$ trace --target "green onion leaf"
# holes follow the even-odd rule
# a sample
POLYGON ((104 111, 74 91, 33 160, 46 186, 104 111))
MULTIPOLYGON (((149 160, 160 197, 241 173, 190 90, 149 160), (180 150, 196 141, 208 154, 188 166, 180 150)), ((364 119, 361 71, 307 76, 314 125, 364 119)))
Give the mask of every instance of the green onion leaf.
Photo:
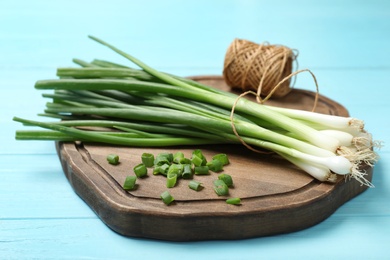
POLYGON ((168 192, 170 191, 164 191, 160 196, 163 201, 166 205, 168 205, 174 201, 174 199, 170 193, 168 192))
POLYGON ((130 190, 134 190, 135 188, 136 181, 137 177, 135 176, 127 176, 123 185, 123 189, 128 191, 130 190))
POLYGON ((168 170, 170 166, 169 164, 163 164, 161 165, 156 165, 153 170, 153 174, 156 175, 161 174, 165 176, 167 176, 168 170))
POLYGON ((227 205, 228 204, 237 205, 241 204, 241 199, 237 197, 233 198, 230 198, 226 200, 227 205))
POLYGON ((213 188, 215 192, 218 196, 225 196, 229 194, 229 190, 227 185, 226 185, 224 181, 218 179, 213 182, 214 186, 213 188))
POLYGON ((198 157, 198 156, 193 154, 191 160, 192 163, 196 166, 201 166, 203 162, 202 158, 198 157))
POLYGON ((171 153, 159 153, 156 157, 154 163, 155 165, 170 164, 172 163, 173 159, 173 154, 171 153))
POLYGON ((180 152, 176 152, 173 156, 173 162, 179 164, 183 163, 185 159, 184 154, 185 153, 178 151, 180 152))
POLYGON ((194 170, 195 175, 208 175, 209 173, 209 167, 207 166, 196 166, 195 165, 194 170))
POLYGON ((220 161, 221 161, 221 162, 224 166, 229 164, 230 163, 228 158, 227 154, 224 154, 220 153, 222 154, 217 154, 212 157, 213 160, 216 159, 220 161))
POLYGON ((177 176, 179 176, 175 173, 168 173, 166 181, 166 187, 169 188, 173 188, 176 184, 177 180, 177 176))
POLYGON ((114 165, 118 165, 119 163, 119 156, 115 154, 110 154, 107 156, 107 160, 110 164, 114 165))
POLYGON ((153 167, 154 165, 154 155, 150 153, 143 153, 141 157, 142 162, 145 166, 149 168, 149 167, 153 167))
POLYGON ((206 164, 209 168, 211 171, 215 172, 219 172, 223 170, 223 164, 220 160, 216 159, 213 159, 213 160, 209 162, 206 164))
POLYGON ((184 168, 184 165, 180 164, 171 164, 169 167, 168 172, 168 176, 171 173, 173 173, 179 176, 181 176, 184 168))
POLYGON ((182 177, 184 179, 188 179, 192 178, 193 174, 193 173, 192 169, 191 164, 184 164, 183 168, 182 177))
POLYGON ((197 160, 201 159, 202 160, 200 164, 195 166, 202 166, 206 165, 207 161, 206 157, 205 157, 200 149, 195 149, 197 150, 194 150, 192 154, 193 158, 196 157, 194 158, 199 158, 195 160, 197 160))
POLYGON ((139 178, 145 177, 147 174, 147 170, 146 166, 142 163, 140 164, 139 164, 133 168, 133 170, 136 176, 139 178))
POLYGON ((191 180, 188 185, 190 189, 197 191, 201 190, 202 188, 202 183, 194 180, 191 180))
POLYGON ((232 177, 228 174, 220 174, 218 177, 219 180, 221 180, 229 187, 233 186, 233 181, 232 177))

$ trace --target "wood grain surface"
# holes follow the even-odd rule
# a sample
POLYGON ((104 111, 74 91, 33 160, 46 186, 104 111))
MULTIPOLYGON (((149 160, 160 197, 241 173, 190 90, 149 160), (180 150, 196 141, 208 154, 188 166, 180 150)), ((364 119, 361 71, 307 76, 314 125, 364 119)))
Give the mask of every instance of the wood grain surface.
MULTIPOLYGON (((186 241, 232 239, 239 239, 291 232, 310 227, 329 217, 337 208, 366 189, 354 180, 347 181, 340 177, 336 184, 322 183, 314 179, 286 161, 272 154, 260 154, 251 151, 241 145, 231 145, 155 148, 143 148, 111 146, 87 143, 68 143, 58 142, 57 149, 66 176, 75 191, 93 210, 108 227, 122 235, 176 241, 186 241), (218 197, 212 189, 212 182, 219 177, 217 173, 193 177, 203 183, 204 189, 198 192, 188 189, 188 180, 179 180, 177 186, 168 190, 176 200, 168 207, 160 200, 160 194, 167 189, 165 185, 165 177, 152 175, 150 168, 148 177, 137 180, 138 186, 134 191, 126 192, 121 187, 127 175, 133 175, 132 168, 141 162, 141 153, 146 152, 154 153, 182 151, 188 158, 194 149, 201 149, 208 159, 218 153, 227 153, 231 163, 224 168, 224 172, 233 176, 234 186, 230 191, 229 196, 218 197), (106 157, 110 152, 120 155, 120 164, 115 166, 107 163, 106 157), (229 197, 241 197, 242 205, 229 205, 224 202, 229 197)), ((313 108, 314 92, 295 89, 283 99, 271 100, 266 104, 310 110, 313 108)), ((321 95, 315 112, 344 116, 348 116, 348 111, 341 105, 321 95)), ((193 78, 204 83, 224 89, 228 89, 220 76, 201 76, 193 78)), ((372 179, 372 169, 368 168, 368 179, 372 179)))

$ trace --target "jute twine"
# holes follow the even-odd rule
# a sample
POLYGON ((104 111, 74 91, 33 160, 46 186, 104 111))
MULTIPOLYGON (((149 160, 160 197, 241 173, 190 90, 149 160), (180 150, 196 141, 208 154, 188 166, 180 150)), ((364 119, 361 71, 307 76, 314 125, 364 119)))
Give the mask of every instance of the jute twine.
POLYGON ((259 44, 249 41, 241 39, 235 39, 228 48, 225 56, 223 74, 226 83, 233 88, 239 88, 245 91, 250 90, 258 91, 263 96, 269 96, 272 91, 272 97, 278 98, 283 97, 289 93, 291 89, 290 84, 290 80, 284 82, 277 88, 274 87, 283 79, 292 73, 293 63, 296 59, 296 55, 292 49, 281 45, 259 44))
POLYGON ((282 46, 258 44, 245 40, 235 39, 228 49, 225 58, 223 74, 226 83, 232 87, 239 87, 244 91, 235 101, 231 111, 230 118, 233 132, 241 143, 250 150, 259 153, 273 154, 273 152, 266 152, 262 150, 258 150, 247 144, 237 131, 234 122, 234 112, 239 99, 249 94, 256 96, 257 102, 263 104, 272 96, 281 98, 288 94, 291 90, 290 83, 291 78, 302 72, 309 72, 313 78, 316 88, 316 94, 312 111, 314 111, 317 105, 319 96, 319 90, 317 81, 315 76, 310 70, 305 69, 292 72, 293 63, 297 57, 292 50, 286 47, 282 46), (265 99, 260 97, 265 95, 265 99))

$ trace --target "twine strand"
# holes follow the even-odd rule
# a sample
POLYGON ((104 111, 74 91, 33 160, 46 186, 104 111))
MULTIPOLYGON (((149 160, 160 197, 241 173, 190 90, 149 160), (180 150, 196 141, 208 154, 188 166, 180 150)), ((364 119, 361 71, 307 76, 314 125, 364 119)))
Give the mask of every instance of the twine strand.
MULTIPOLYGON (((235 126, 234 121, 234 112, 238 102, 241 98, 247 95, 252 94, 256 96, 256 99, 258 103, 263 104, 269 99, 276 90, 279 87, 285 82, 291 78, 291 77, 295 76, 300 73, 305 72, 309 72, 311 75, 314 81, 316 88, 316 93, 312 110, 312 112, 314 112, 318 103, 319 93, 319 89, 317 80, 313 72, 312 72, 308 69, 303 69, 294 72, 287 76, 278 83, 271 91, 266 98, 262 99, 261 99, 259 90, 256 92, 250 90, 245 92, 244 92, 238 96, 233 104, 230 115, 230 118, 232 129, 235 135, 240 142, 247 148, 257 153, 267 154, 271 154, 274 152, 267 152, 258 150, 247 144, 239 134, 235 126)), ((263 80, 260 81, 259 89, 261 89, 263 80)))

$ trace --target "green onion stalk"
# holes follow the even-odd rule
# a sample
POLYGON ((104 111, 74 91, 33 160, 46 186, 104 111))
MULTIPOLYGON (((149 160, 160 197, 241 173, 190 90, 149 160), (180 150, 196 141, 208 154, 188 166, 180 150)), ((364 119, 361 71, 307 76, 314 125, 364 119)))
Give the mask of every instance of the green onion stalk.
POLYGON ((158 71, 132 56, 91 35, 91 39, 109 48, 127 59, 140 68, 135 68, 98 59, 88 62, 77 59, 72 60, 81 67, 75 68, 58 68, 57 73, 58 79, 36 81, 35 88, 41 90, 53 90, 52 94, 44 93, 43 97, 51 99, 41 116, 53 118, 61 120, 47 122, 37 121, 14 117, 14 120, 28 126, 39 126, 43 130, 18 130, 15 138, 19 140, 42 140, 94 142, 119 145, 146 147, 161 147, 181 145, 222 144, 243 144, 252 150, 263 149, 276 153, 320 181, 335 182, 339 175, 354 178, 363 185, 374 186, 367 180, 363 165, 373 166, 379 158, 374 149, 380 147, 381 143, 373 140, 371 135, 365 130, 363 121, 355 118, 327 115, 299 110, 275 107, 257 103, 228 92, 211 87, 192 80, 158 71))

